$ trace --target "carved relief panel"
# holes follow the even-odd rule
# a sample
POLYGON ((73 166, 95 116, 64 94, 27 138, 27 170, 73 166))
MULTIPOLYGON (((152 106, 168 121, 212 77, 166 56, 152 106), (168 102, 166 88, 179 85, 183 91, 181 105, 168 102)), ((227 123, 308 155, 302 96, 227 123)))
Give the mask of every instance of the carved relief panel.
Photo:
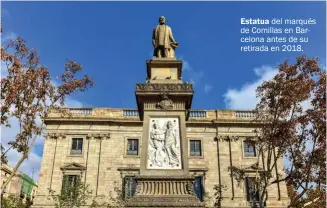
POLYGON ((180 132, 179 119, 177 118, 169 118, 163 117, 165 118, 151 118, 149 124, 149 135, 148 146, 147 165, 147 169, 182 169, 181 154, 180 136, 180 132))

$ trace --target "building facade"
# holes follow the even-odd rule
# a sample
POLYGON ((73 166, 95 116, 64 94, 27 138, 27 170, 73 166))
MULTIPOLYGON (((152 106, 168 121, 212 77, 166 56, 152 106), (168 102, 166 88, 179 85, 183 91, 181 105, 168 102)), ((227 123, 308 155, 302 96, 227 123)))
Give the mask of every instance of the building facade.
MULTIPOLYGON (((64 109, 72 115, 62 118, 61 113, 52 112, 46 121, 47 129, 47 136, 45 140, 39 185, 35 207, 51 207, 52 203, 47 196, 49 188, 59 193, 62 187, 62 182, 65 175, 80 177, 84 183, 89 185, 92 192, 92 196, 101 200, 106 200, 110 191, 114 191, 115 187, 124 191, 124 195, 131 196, 135 191, 131 185, 131 179, 140 175, 141 170, 148 168, 141 164, 148 160, 142 153, 149 144, 145 143, 144 124, 138 109, 86 108, 69 108, 64 109)), ((188 166, 187 174, 195 179, 193 182, 195 195, 209 207, 213 206, 214 201, 213 196, 215 192, 214 187, 220 184, 225 187, 222 192, 222 207, 250 207, 251 203, 247 180, 240 184, 231 176, 230 166, 243 167, 249 167, 257 162, 256 149, 244 141, 246 138, 255 136, 254 129, 258 127, 252 121, 255 115, 252 111, 212 110, 189 110, 185 124, 185 137, 182 137, 186 144, 183 150, 186 155, 183 159, 187 160, 188 166)), ((288 200, 285 183, 281 182, 268 187, 269 196, 266 207, 286 207, 288 200)), ((282 159, 278 165, 277 173, 283 175, 282 159)), ((255 176, 254 172, 249 171, 248 176, 250 180, 255 176)))

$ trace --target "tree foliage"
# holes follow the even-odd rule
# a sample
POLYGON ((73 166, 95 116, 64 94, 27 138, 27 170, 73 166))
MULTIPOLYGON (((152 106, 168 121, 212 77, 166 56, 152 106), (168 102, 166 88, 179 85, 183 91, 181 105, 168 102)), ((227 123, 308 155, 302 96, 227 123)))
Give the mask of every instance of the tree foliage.
POLYGON ((23 201, 23 199, 16 195, 15 195, 12 194, 4 196, 2 193, 1 198, 1 207, 4 208, 15 208, 13 207, 22 208, 30 208, 33 203, 32 202, 30 198, 27 198, 27 199, 23 201))
POLYGON ((56 208, 76 208, 85 206, 87 204, 87 200, 91 197, 92 191, 89 190, 89 185, 85 185, 84 183, 79 180, 77 180, 75 184, 70 183, 67 179, 63 183, 62 189, 59 194, 55 194, 57 193, 53 190, 49 189, 49 198, 52 199, 56 208))
MULTIPOLYGON (((326 193, 325 189, 326 177, 326 83, 326 74, 321 68, 318 63, 318 59, 310 59, 303 56, 298 57, 295 64, 290 64, 286 61, 279 65, 279 70, 276 76, 272 79, 265 82, 257 88, 257 95, 259 102, 256 107, 257 117, 255 121, 261 126, 257 130, 257 137, 251 138, 256 144, 258 152, 258 162, 251 167, 257 174, 255 188, 260 192, 259 197, 260 207, 263 207, 267 199, 267 187, 272 184, 279 182, 284 181, 293 189, 290 196, 291 202, 289 207, 298 207, 308 206, 313 207, 318 203, 326 204, 326 193), (286 170, 285 177, 276 173, 277 164, 283 156, 292 164, 286 170), (260 160, 262 160, 265 166, 264 168, 259 166, 260 160), (310 205, 301 202, 306 202, 310 201, 310 205)), ((244 179, 245 170, 237 167, 232 167, 239 180, 244 179)))
POLYGON ((221 208, 219 207, 221 207, 221 203, 223 199, 222 194, 222 192, 227 190, 227 186, 223 185, 214 185, 214 189, 213 187, 214 193, 214 202, 213 207, 221 208))
POLYGON ((13 149, 22 154, 21 160, 19 160, 10 176, 1 187, 3 190, 12 178, 21 164, 29 155, 37 137, 42 135, 44 128, 43 120, 48 116, 50 109, 64 106, 67 96, 78 91, 84 91, 93 85, 93 80, 86 75, 78 77, 78 74, 82 72, 82 66, 76 62, 68 60, 64 67, 64 73, 57 77, 56 83, 54 82, 47 67, 43 66, 40 62, 40 59, 35 48, 29 49, 25 41, 19 37, 12 40, 7 44, 1 46, 1 61, 7 68, 7 76, 1 78, 1 125, 10 127, 11 118, 17 119, 19 123, 19 129, 15 138, 1 138, 11 142, 7 144, 1 144, 1 162, 7 163, 6 153, 13 149))

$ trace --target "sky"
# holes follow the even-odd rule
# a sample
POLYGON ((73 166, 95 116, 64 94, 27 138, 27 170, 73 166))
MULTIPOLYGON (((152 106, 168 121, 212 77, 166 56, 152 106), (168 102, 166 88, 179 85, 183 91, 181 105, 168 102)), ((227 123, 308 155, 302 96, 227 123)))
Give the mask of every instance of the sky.
MULTIPOLYGON (((172 29, 173 35, 180 45, 176 51, 177 59, 183 60, 183 69, 182 76, 183 80, 194 83, 195 92, 191 109, 253 109, 257 101, 255 94, 256 87, 276 74, 278 65, 286 60, 294 62, 296 57, 303 55, 320 58, 320 63, 324 68, 326 64, 326 2, 321 2, 2 2, 1 9, 3 31, 1 43, 5 44, 9 39, 19 36, 26 40, 30 48, 37 48, 41 63, 49 69, 54 79, 63 72, 63 65, 68 58, 81 63, 85 72, 95 80, 95 86, 85 92, 72 95, 67 102, 68 106, 127 108, 136 108, 135 91, 135 84, 145 82, 146 76, 146 60, 152 58, 153 48, 151 42, 152 30, 158 23, 158 17, 162 15, 166 17, 167 23, 172 29), (240 29, 245 26, 240 24, 240 18, 261 18, 265 19, 278 18, 306 19, 311 18, 316 19, 317 25, 304 26, 311 30, 306 36, 310 41, 304 45, 304 52, 240 52, 240 29)), ((24 163, 20 169, 37 180, 43 151, 44 140, 39 138, 29 159, 24 163)), ((19 127, 17 123, 10 129, 2 128, 1 138, 14 138, 14 129, 19 127)), ((14 165, 20 155, 13 151, 9 153, 9 163, 14 165)), ((5 77, 5 70, 2 66, 1 73, 5 77)), ((285 29, 285 24, 277 26, 285 29)))

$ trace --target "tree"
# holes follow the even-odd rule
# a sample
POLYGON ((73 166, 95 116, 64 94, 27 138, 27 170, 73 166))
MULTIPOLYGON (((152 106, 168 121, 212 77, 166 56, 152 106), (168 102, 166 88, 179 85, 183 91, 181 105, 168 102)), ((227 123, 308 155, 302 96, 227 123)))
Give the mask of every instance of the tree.
POLYGON ((3 208, 7 208, 18 207, 25 208, 29 207, 22 201, 22 199, 15 195, 9 195, 5 197, 6 196, 1 195, 1 207, 3 208))
MULTIPOLYGON (((286 61, 279 66, 279 72, 272 80, 264 82, 257 90, 257 96, 259 99, 256 109, 257 115, 255 121, 259 126, 256 137, 247 139, 249 141, 255 143, 258 153, 258 161, 251 167, 256 173, 256 179, 254 183, 254 192, 259 192, 258 203, 259 207, 264 207, 267 199, 267 189, 269 185, 279 182, 284 181, 294 189, 290 197, 291 201, 289 207, 306 206, 299 201, 306 201, 311 197, 316 196, 311 201, 312 205, 326 200, 325 194, 326 170, 326 100, 326 75, 320 67, 318 63, 318 59, 309 59, 302 56, 298 57, 295 64, 290 64, 286 61), (291 165, 287 169, 285 178, 276 173, 277 163, 283 156, 288 159, 291 165), (261 159, 265 168, 259 166, 261 159)), ((244 180, 246 170, 238 167, 230 167, 233 169, 234 177, 240 180, 244 180)))
POLYGON ((50 109, 64 106, 66 97, 74 92, 83 91, 93 86, 93 80, 86 75, 79 78, 77 76, 82 70, 82 66, 76 62, 68 60, 64 67, 64 73, 58 77, 59 85, 56 85, 52 80, 48 68, 40 64, 40 60, 36 49, 29 49, 25 41, 20 38, 15 38, 5 45, 1 47, 1 60, 6 66, 8 71, 8 75, 1 79, 1 124, 10 127, 9 118, 16 118, 20 126, 15 138, 11 138, 6 151, 3 144, 1 144, 1 162, 7 163, 6 153, 13 149, 22 154, 22 156, 14 168, 11 174, 2 185, 0 189, 4 190, 20 166, 30 153, 38 136, 41 136, 45 127, 42 121, 47 117, 50 109))
POLYGON ((89 190, 89 185, 86 185, 78 179, 77 180, 73 182, 68 180, 67 176, 63 182, 62 190, 61 190, 60 194, 56 194, 54 190, 49 189, 49 198, 53 200, 56 208, 76 208, 81 207, 86 205, 88 199, 92 193, 93 192, 89 190))
POLYGON ((228 188, 224 185, 214 185, 214 188, 213 188, 215 192, 214 193, 214 203, 213 207, 215 207, 220 208, 221 206, 221 202, 223 199, 222 195, 222 191, 226 191, 227 189, 228 188))

